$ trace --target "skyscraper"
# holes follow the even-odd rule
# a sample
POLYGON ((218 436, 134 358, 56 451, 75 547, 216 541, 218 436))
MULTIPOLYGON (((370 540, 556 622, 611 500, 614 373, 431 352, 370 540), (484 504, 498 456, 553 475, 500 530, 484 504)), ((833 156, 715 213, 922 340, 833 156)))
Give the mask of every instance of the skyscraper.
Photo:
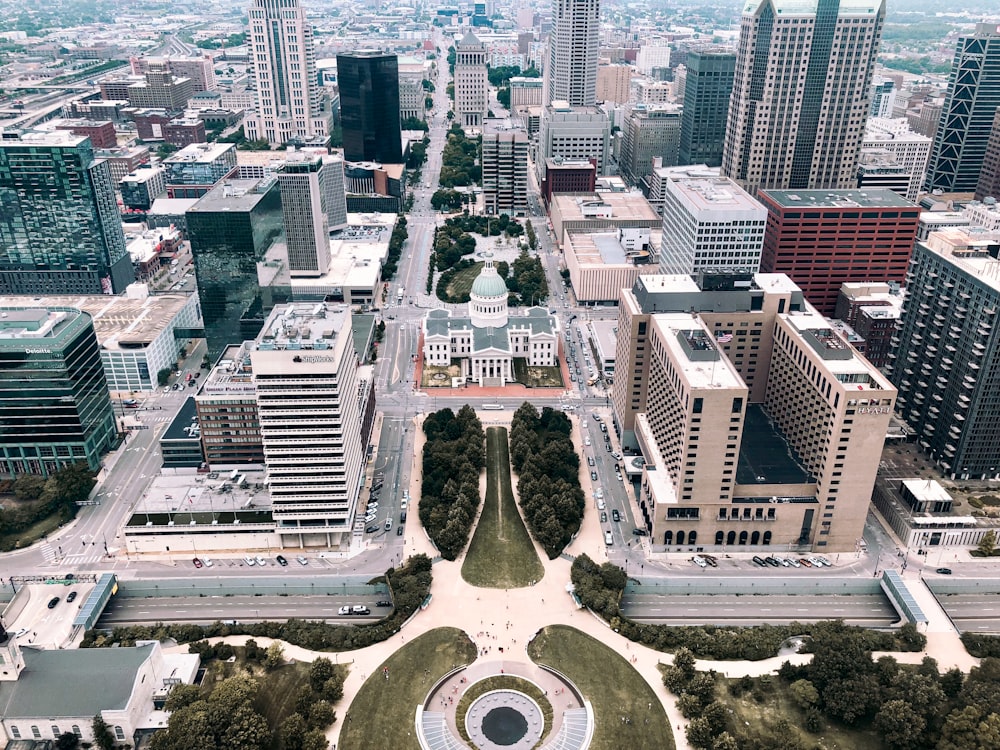
POLYGON ((987 197, 997 198, 1000 193, 1000 108, 998 106, 994 120, 992 131, 989 137, 984 157, 982 170, 976 190, 976 198, 981 201, 987 197))
POLYGON ((397 164, 402 162, 402 147, 400 130, 398 65, 396 55, 372 50, 360 50, 351 53, 337 54, 337 65, 345 160, 354 162, 363 161, 397 164))
POLYGON ((455 113, 457 120, 462 127, 480 128, 488 112, 488 85, 486 57, 487 53, 486 46, 469 30, 456 47, 456 56, 454 72, 455 98, 455 113))
POLYGON ((695 164, 704 164, 717 168, 721 163, 737 56, 733 51, 722 49, 693 50, 688 54, 678 163, 682 165, 695 164))
POLYGON ((599 50, 600 0, 554 0, 552 14, 552 28, 549 34, 548 47, 548 61, 544 73, 543 105, 547 105, 556 100, 567 102, 570 106, 594 106, 596 98, 596 87, 599 50))
POLYGON ((527 214, 528 206, 527 198, 528 136, 524 129, 512 127, 508 121, 489 119, 484 124, 482 138, 482 178, 485 212, 494 215, 505 213, 513 215, 527 214))
POLYGON ((976 189, 997 107, 1000 107, 1000 26, 993 24, 977 24, 975 34, 959 38, 953 63, 948 90, 935 137, 926 183, 927 190, 970 193, 976 189))
POLYGON ((109 294, 122 292, 134 279, 134 271, 126 247, 110 171, 106 161, 96 158, 89 138, 64 131, 29 133, 20 139, 0 142, 0 294, 109 294))
POLYGON ((346 198, 343 185, 343 161, 313 153, 297 152, 289 155, 278 173, 285 234, 288 252, 289 270, 292 276, 321 276, 327 272, 330 262, 330 244, 329 232, 338 214, 337 207, 343 204, 346 213, 346 198), (339 200, 333 191, 339 181, 339 200), (337 181, 334 172, 339 172, 337 181))
POLYGON ((851 188, 855 175, 858 152, 869 107, 869 89, 885 14, 884 0, 750 0, 744 8, 722 164, 722 175, 733 178, 752 194, 759 188, 788 189, 851 188))
POLYGON ((253 73, 256 86, 256 111, 245 119, 246 136, 250 140, 265 139, 273 145, 280 145, 293 140, 314 140, 328 136, 329 116, 318 84, 311 27, 298 0, 253 0, 249 12, 250 30, 249 47, 253 52, 253 73))

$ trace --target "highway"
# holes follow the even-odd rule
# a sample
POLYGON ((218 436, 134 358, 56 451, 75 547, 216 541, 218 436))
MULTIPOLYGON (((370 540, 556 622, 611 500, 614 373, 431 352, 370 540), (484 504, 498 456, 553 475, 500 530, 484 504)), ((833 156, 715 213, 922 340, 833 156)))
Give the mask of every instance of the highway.
POLYGON ((959 632, 969 632, 995 634, 1000 634, 1000 594, 992 593, 935 594, 937 599, 959 632))
POLYGON ((376 606, 376 598, 352 596, 319 596, 243 595, 223 596, 210 596, 147 598, 113 597, 98 623, 99 628, 160 622, 206 624, 226 620, 249 622, 295 619, 318 620, 347 624, 375 621, 391 613, 391 608, 376 606), (371 616, 339 616, 338 609, 345 605, 367 605, 371 611, 371 616))

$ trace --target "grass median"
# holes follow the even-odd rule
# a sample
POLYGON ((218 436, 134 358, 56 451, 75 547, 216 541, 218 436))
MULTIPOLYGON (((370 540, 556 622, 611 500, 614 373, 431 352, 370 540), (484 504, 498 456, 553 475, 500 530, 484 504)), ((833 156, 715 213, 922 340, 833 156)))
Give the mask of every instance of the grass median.
POLYGON ((462 577, 472 585, 487 588, 513 588, 524 587, 541 579, 544 571, 528 532, 520 516, 512 491, 507 429, 494 427, 486 430, 486 454, 487 488, 483 509, 461 569, 462 577))
POLYGON ((574 683, 592 705, 595 717, 595 732, 590 750, 674 750, 675 746, 671 727, 659 698, 636 670, 621 656, 597 640, 573 628, 565 626, 549 626, 542 629, 528 646, 528 654, 536 662, 558 670, 574 683))
POLYGON ((428 632, 403 646, 380 665, 374 674, 370 675, 352 702, 345 717, 337 750, 368 750, 372 748, 391 748, 395 750, 418 750, 419 744, 414 732, 415 709, 426 697, 432 685, 445 674, 458 666, 471 663, 476 657, 476 648, 463 631, 453 628, 439 628, 428 632), (388 680, 383 675, 383 669, 388 670, 388 680))

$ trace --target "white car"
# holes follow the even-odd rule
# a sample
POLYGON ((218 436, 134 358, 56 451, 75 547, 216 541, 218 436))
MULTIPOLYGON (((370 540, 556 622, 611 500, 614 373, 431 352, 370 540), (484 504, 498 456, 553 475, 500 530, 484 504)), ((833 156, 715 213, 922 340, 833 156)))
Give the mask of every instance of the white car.
POLYGON ((695 555, 692 559, 693 563, 702 568, 707 568, 708 564, 706 560, 699 556, 695 555))
POLYGON ((589 436, 587 436, 586 438, 585 436, 584 442, 585 446, 590 446, 591 444, 591 440, 589 436))
POLYGON ((801 567, 801 564, 797 559, 793 558, 785 558, 785 559, 792 567, 799 568, 801 567))
POLYGON ((616 452, 612 452, 612 456, 616 461, 620 460, 624 457, 620 453, 616 452))
POLYGON ((258 566, 265 567, 267 564, 266 560, 261 556, 259 556, 259 555, 255 557, 255 561, 258 566))
POLYGON ((205 558, 201 558, 203 565, 208 568, 212 567, 214 563, 210 558, 204 557, 205 558))
POLYGON ((251 567, 256 565, 256 560, 252 557, 248 556, 244 558, 244 562, 249 566, 251 566, 251 567))
POLYGON ((308 564, 308 559, 303 556, 298 556, 296 559, 299 564, 303 566, 307 566, 308 564))
POLYGON ((404 495, 404 497, 402 498, 400 506, 401 510, 407 510, 409 498, 408 497, 404 495))
POLYGON ((346 605, 342 606, 338 609, 338 614, 342 616, 349 615, 351 614, 351 605, 346 605))

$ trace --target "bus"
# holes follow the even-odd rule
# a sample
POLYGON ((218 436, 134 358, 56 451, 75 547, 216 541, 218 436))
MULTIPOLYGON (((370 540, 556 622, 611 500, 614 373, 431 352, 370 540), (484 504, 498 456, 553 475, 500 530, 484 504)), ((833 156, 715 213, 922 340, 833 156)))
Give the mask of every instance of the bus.
POLYGON ((402 306, 405 290, 403 287, 400 287, 397 294, 397 304, 402 306))
POLYGON ((486 403, 488 404, 483 404, 481 408, 485 410, 503 410, 504 406, 502 404, 494 403, 486 403))

